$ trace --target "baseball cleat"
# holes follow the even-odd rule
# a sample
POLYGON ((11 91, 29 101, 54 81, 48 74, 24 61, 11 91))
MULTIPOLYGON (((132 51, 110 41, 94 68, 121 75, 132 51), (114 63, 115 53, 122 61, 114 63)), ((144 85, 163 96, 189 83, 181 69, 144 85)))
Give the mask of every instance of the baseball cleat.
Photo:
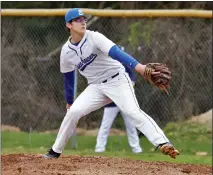
POLYGON ((178 154, 179 156, 179 151, 176 149, 175 148, 171 143, 165 143, 160 145, 159 144, 160 149, 163 154, 168 155, 173 158, 175 159, 178 154))
POLYGON ((53 148, 49 149, 47 153, 44 155, 43 154, 43 158, 48 159, 54 159, 59 158, 60 154, 61 153, 57 153, 52 150, 52 149, 53 148))

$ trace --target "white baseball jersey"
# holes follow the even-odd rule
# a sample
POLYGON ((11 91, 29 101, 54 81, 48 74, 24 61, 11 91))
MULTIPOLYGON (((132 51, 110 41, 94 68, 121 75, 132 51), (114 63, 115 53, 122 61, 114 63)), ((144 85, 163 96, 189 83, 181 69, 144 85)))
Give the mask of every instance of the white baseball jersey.
POLYGON ((60 62, 60 70, 63 74, 64 73, 72 71, 77 67, 80 73, 81 74, 87 78, 88 84, 100 83, 101 82, 113 75, 119 72, 125 72, 125 68, 124 67, 119 61, 115 60, 108 56, 108 53, 111 48, 111 47, 115 45, 112 41, 107 38, 102 34, 101 33, 88 30, 87 29, 83 38, 77 46, 73 45, 70 41, 70 37, 68 40, 63 46, 61 51, 60 62))

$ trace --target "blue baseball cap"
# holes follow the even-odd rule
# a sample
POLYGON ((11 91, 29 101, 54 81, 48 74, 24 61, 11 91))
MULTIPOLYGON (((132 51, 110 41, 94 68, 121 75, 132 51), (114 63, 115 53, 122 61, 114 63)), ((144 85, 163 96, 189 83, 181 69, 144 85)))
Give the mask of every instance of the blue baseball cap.
POLYGON ((70 9, 65 15, 65 22, 67 23, 72 20, 81 16, 82 16, 86 17, 82 11, 78 8, 72 8, 74 9, 70 9))

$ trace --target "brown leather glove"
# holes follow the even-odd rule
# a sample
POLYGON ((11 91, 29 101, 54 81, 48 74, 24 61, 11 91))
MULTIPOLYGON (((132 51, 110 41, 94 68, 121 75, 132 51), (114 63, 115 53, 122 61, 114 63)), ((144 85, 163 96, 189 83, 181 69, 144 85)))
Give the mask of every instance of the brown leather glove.
POLYGON ((171 72, 166 64, 160 63, 149 63, 147 64, 146 65, 145 71, 144 73, 144 77, 150 84, 154 85, 159 88, 159 89, 165 91, 168 95, 168 90, 170 86, 171 76, 171 72))

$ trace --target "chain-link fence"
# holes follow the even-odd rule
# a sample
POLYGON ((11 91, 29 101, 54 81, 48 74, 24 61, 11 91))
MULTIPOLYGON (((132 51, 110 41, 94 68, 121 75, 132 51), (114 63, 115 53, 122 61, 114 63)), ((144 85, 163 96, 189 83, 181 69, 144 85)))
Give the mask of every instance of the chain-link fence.
MULTIPOLYGON (((160 126, 164 126, 167 122, 183 120, 191 116, 202 113, 212 108, 212 19, 196 18, 119 18, 93 17, 88 22, 89 25, 88 30, 97 30, 105 35, 119 45, 124 46, 126 51, 139 61, 143 63, 154 62, 160 62, 167 63, 172 70, 172 82, 169 96, 161 92, 147 83, 137 74, 136 95, 141 108, 152 117, 160 126)), ((1 70, 2 76, 1 83, 2 101, 1 120, 2 124, 16 126, 21 128, 21 130, 27 131, 31 128, 38 131, 57 129, 60 125, 66 111, 65 108, 66 103, 64 99, 63 77, 59 69, 59 58, 61 46, 66 42, 69 34, 65 27, 63 17, 2 17, 1 34, 1 70)), ((79 122, 78 127, 89 129, 99 127, 102 116, 103 108, 82 118, 79 122)), ((77 95, 83 91, 87 85, 86 79, 78 74, 78 84, 77 95)), ((123 121, 118 117, 115 124, 116 128, 123 129, 123 121)))

